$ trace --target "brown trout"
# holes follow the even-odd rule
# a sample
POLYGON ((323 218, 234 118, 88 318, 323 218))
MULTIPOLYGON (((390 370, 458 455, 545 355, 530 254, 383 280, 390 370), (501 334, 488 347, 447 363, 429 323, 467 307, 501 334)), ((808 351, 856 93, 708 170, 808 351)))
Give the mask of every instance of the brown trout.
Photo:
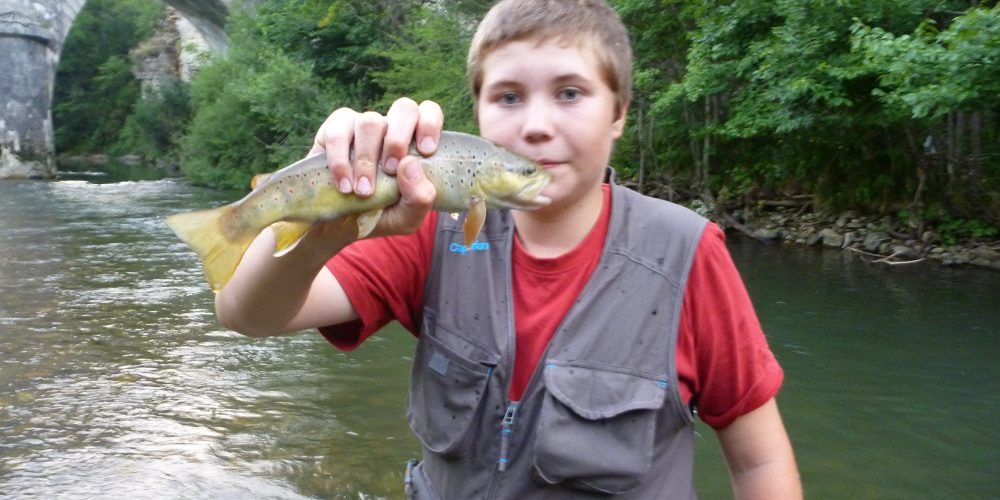
MULTIPOLYGON (((219 291, 230 279, 248 246, 264 228, 271 226, 276 236, 275 256, 287 252, 304 236, 315 221, 335 219, 346 215, 357 214, 359 238, 366 236, 374 229, 384 208, 396 202, 400 196, 395 177, 384 174, 380 168, 376 177, 374 194, 367 198, 341 193, 335 186, 323 154, 301 160, 271 174, 255 177, 253 191, 239 201, 214 209, 172 215, 166 218, 167 225, 197 253, 202 262, 206 278, 213 291, 219 291)), ((519 209, 534 209, 547 205, 550 199, 539 194, 550 179, 549 173, 531 161, 485 139, 467 134, 444 131, 434 156, 423 158, 411 147, 410 154, 417 156, 427 177, 437 190, 433 209, 448 212, 467 212, 464 224, 465 245, 470 248, 484 223, 487 207, 519 209)))

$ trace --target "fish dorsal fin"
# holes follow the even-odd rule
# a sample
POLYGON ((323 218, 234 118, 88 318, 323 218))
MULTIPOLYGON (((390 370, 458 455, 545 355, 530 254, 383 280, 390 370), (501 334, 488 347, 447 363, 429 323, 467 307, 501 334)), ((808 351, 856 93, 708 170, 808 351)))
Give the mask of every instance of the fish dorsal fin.
POLYGON ((371 234, 381 217, 383 210, 382 208, 378 208, 362 213, 357 216, 358 232, 358 238, 361 239, 371 234))
POLYGON ((470 248, 475 241, 485 222, 487 210, 485 201, 479 198, 471 200, 463 225, 464 241, 466 248, 470 248))
POLYGON ((270 225, 275 235, 275 247, 274 256, 279 257, 284 255, 291 251, 301 240, 312 226, 312 222, 302 222, 280 221, 270 225))

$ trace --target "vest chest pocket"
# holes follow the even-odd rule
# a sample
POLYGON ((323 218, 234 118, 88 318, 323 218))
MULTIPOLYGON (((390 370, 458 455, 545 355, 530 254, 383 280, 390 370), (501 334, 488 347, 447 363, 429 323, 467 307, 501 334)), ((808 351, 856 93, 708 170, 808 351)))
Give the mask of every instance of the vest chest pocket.
POLYGON ((466 447, 470 428, 485 393, 496 359, 486 352, 457 337, 449 338, 447 345, 441 337, 453 335, 433 326, 433 316, 425 312, 425 324, 420 336, 414 361, 409 393, 408 416, 411 428, 419 440, 427 450, 441 455, 460 456, 466 447))
POLYGON ((639 375, 591 367, 554 364, 545 366, 544 378, 546 389, 538 423, 534 454, 534 471, 536 479, 546 484, 556 484, 580 490, 613 494, 625 492, 635 487, 649 470, 652 460, 657 412, 664 403, 666 395, 665 382, 639 375))

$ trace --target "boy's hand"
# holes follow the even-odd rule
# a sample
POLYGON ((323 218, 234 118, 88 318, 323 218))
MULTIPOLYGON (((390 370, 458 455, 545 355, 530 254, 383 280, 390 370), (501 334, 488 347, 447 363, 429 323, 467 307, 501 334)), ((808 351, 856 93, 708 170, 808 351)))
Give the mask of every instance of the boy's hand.
POLYGON ((386 116, 371 112, 360 113, 347 108, 341 108, 332 113, 318 131, 310 154, 325 153, 336 186, 343 193, 353 192, 360 196, 370 196, 374 189, 374 181, 380 160, 384 172, 393 176, 400 170, 403 174, 398 179, 401 201, 386 210, 374 234, 381 235, 411 232, 418 228, 434 200, 435 191, 415 159, 407 157, 410 144, 415 141, 419 152, 424 155, 430 155, 436 150, 443 124, 443 112, 438 104, 428 100, 420 104, 408 98, 402 98, 394 102, 386 116))

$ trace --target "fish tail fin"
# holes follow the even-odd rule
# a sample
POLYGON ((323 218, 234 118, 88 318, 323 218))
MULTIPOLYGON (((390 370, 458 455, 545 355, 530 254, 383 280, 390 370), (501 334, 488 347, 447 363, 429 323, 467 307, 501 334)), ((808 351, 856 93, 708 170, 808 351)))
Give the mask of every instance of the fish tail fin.
POLYGON ((201 260, 205 276, 213 291, 217 292, 228 282, 253 239, 254 234, 234 241, 226 237, 222 227, 224 218, 232 211, 233 207, 222 207, 215 209, 170 215, 166 219, 167 225, 176 233, 178 237, 192 248, 201 260))

